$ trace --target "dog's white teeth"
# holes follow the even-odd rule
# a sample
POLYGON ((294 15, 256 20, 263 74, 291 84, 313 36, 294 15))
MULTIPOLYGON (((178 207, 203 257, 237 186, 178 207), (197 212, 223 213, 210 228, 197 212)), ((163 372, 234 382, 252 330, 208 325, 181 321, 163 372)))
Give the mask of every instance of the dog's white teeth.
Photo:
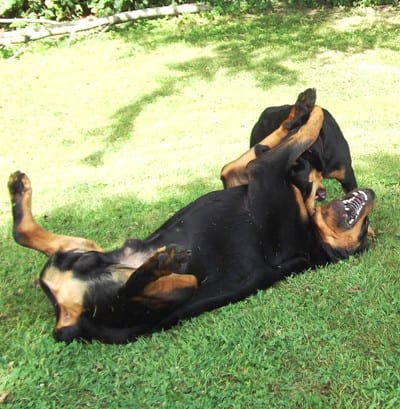
POLYGON ((368 196, 367 195, 364 191, 360 191, 360 193, 364 198, 367 202, 368 199, 368 196))

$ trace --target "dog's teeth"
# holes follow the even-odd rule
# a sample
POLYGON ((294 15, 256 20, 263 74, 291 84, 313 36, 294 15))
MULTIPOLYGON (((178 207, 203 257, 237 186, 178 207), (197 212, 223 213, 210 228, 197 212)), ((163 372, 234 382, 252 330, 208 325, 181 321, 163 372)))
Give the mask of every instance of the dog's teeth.
POLYGON ((368 196, 367 195, 364 191, 360 191, 360 193, 364 198, 367 202, 368 199, 368 196))

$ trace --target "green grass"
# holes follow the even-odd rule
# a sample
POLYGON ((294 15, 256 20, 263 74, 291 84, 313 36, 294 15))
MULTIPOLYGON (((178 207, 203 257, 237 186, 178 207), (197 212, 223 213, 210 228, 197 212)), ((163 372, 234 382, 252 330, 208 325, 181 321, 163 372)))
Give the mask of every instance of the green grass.
MULTIPOLYGON (((400 22, 397 9, 367 10, 297 12, 284 10, 260 16, 222 17, 191 16, 120 27, 103 35, 75 39, 69 48, 66 41, 31 44, 20 57, 0 60, 1 95, 0 108, 1 137, 0 152, 0 325, 0 396, 7 391, 9 407, 22 408, 313 408, 396 408, 400 406, 400 281, 399 277, 400 217, 400 142, 399 138, 400 44, 400 22), (264 107, 294 101, 298 93, 310 85, 317 88, 318 102, 333 113, 349 141, 359 185, 375 189, 378 199, 371 220, 379 236, 368 253, 290 279, 246 300, 203 315, 169 331, 142 338, 130 345, 116 346, 73 342, 69 345, 55 343, 51 336, 54 320, 51 305, 34 282, 46 258, 14 244, 11 234, 11 216, 6 184, 9 174, 19 168, 31 177, 34 189, 33 208, 40 222, 55 232, 91 237, 109 250, 119 245, 129 236, 144 237, 184 204, 206 192, 220 187, 218 176, 221 166, 246 149, 251 128, 264 107)), ((328 183, 331 195, 341 194, 335 183, 328 183)))

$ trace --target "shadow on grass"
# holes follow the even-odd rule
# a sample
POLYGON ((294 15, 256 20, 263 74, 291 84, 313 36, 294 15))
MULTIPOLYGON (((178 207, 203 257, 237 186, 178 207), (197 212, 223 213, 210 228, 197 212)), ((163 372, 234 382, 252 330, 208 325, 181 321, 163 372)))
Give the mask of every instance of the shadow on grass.
POLYGON ((98 136, 107 135, 103 142, 102 148, 83 159, 83 163, 92 166, 102 165, 106 152, 118 150, 129 138, 134 127, 135 121, 143 109, 160 99, 178 93, 195 79, 213 81, 218 71, 222 69, 232 76, 242 72, 251 74, 260 88, 267 89, 276 84, 294 85, 299 79, 299 71, 295 69, 296 63, 310 60, 327 51, 356 53, 379 47, 400 51, 399 33, 400 24, 381 18, 372 22, 367 21, 339 30, 335 23, 335 18, 347 18, 348 14, 330 10, 324 10, 309 12, 304 11, 283 10, 259 16, 242 16, 205 19, 190 17, 177 20, 173 27, 151 22, 144 24, 114 27, 113 35, 132 45, 132 54, 137 53, 138 44, 145 50, 150 51, 175 43, 181 43, 196 47, 212 47, 211 56, 202 56, 185 61, 168 65, 172 75, 153 81, 158 85, 155 89, 115 112, 111 117, 109 126, 105 129, 95 129, 90 133, 98 136))
POLYGON ((99 137, 105 134, 108 135, 103 141, 104 148, 96 151, 83 159, 82 163, 95 167, 103 164, 104 155, 108 152, 117 150, 129 139, 134 126, 135 121, 145 107, 154 103, 157 99, 168 96, 173 94, 176 87, 176 81, 171 79, 171 80, 162 81, 159 87, 149 93, 144 95, 132 103, 118 110, 112 115, 110 124, 106 129, 100 128, 96 128, 90 131, 90 136, 95 136, 99 137))
POLYGON ((127 238, 144 238, 157 228, 176 212, 197 198, 210 191, 210 184, 207 178, 199 178, 186 185, 179 186, 179 181, 171 181, 171 188, 165 186, 156 201, 148 201, 140 199, 132 194, 109 197, 102 197, 102 185, 91 186, 85 183, 74 187, 74 193, 79 199, 71 205, 51 211, 51 217, 46 217, 45 223, 47 228, 61 234, 76 235, 93 239, 106 248, 110 246, 121 246, 127 238), (93 203, 93 196, 99 198, 93 203), (86 203, 91 203, 91 208, 87 207, 86 203), (64 231, 59 231, 61 226, 64 231))
POLYGON ((193 77, 212 80, 219 69, 223 68, 233 75, 243 71, 252 74, 261 88, 267 89, 278 82, 290 85, 298 81, 298 73, 295 68, 288 68, 286 60, 303 61, 312 58, 325 51, 332 51, 356 53, 377 47, 383 47, 397 51, 400 50, 399 36, 400 24, 386 20, 382 17, 375 20, 350 24, 347 29, 338 29, 335 18, 351 17, 343 11, 340 15, 337 10, 326 9, 307 12, 306 10, 298 11, 285 9, 259 16, 245 15, 203 20, 192 18, 178 22, 178 29, 163 32, 155 30, 147 32, 130 25, 115 29, 116 35, 130 44, 140 44, 147 50, 153 50, 174 43, 182 43, 197 47, 212 46, 213 56, 203 57, 170 66, 178 71, 188 73, 193 77))

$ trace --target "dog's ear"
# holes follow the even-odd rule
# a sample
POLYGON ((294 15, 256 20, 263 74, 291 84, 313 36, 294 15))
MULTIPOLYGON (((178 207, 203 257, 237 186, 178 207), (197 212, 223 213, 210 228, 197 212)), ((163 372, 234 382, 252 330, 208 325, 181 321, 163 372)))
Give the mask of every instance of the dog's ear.
POLYGON ((19 171, 10 175, 8 183, 8 188, 11 200, 13 217, 13 235, 16 242, 21 245, 42 252, 48 256, 52 255, 58 251, 69 251, 74 250, 89 251, 93 250, 103 252, 103 249, 95 242, 84 238, 54 234, 46 230, 37 223, 33 217, 31 208, 32 192, 31 184, 27 175, 19 171))

